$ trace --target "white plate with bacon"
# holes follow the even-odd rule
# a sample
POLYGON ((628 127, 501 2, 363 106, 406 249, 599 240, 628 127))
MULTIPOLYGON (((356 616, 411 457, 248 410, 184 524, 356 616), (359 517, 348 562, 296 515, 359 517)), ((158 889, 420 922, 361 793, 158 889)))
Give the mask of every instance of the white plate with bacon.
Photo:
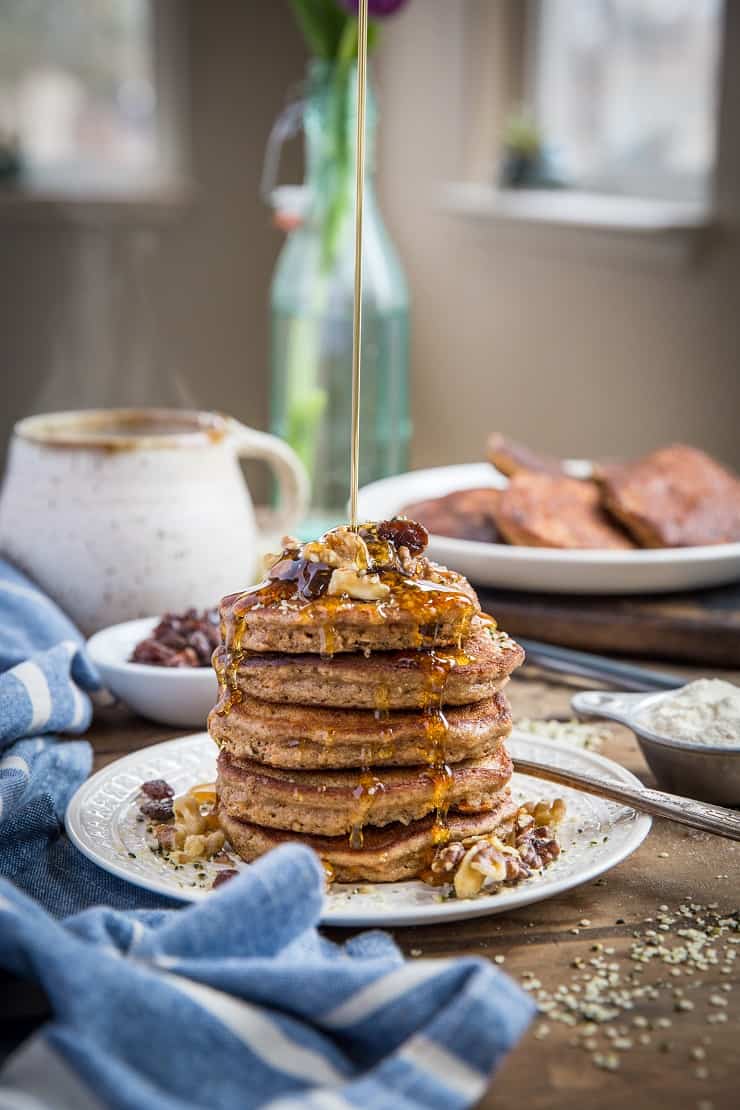
MULTIPOLYGON (((566 816, 558 827, 560 855, 553 863, 513 886, 504 884, 465 900, 455 897, 453 887, 430 886, 421 881, 329 885, 322 923, 345 927, 418 925, 505 912, 558 895, 590 881, 621 862, 639 847, 650 829, 651 819, 626 807, 567 788, 515 773, 510 785, 517 801, 564 799, 566 816)), ((210 896, 218 876, 248 867, 225 846, 213 858, 178 864, 161 852, 150 831, 151 824, 141 811, 143 783, 163 779, 177 796, 186 795, 194 786, 215 780, 217 748, 206 732, 154 745, 117 760, 92 776, 74 795, 66 815, 66 831, 79 850, 104 869, 140 887, 182 901, 199 901, 210 896)), ((602 775, 614 781, 635 784, 637 780, 626 769, 598 754, 514 730, 506 745, 515 760, 518 752, 549 764, 602 775)), ((207 788, 196 795, 210 828, 213 824, 208 811, 212 798, 207 788)))

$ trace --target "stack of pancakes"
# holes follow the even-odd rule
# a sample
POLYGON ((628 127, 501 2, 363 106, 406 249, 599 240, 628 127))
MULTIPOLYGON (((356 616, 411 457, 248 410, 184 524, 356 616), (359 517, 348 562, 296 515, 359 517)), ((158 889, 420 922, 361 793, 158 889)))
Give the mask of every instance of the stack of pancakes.
POLYGON ((510 710, 501 689, 523 658, 523 650, 481 613, 476 595, 465 579, 423 558, 424 530, 404 520, 360 527, 361 551, 346 550, 349 529, 338 529, 311 545, 289 544, 260 586, 222 601, 222 644, 213 659, 221 684, 221 697, 209 720, 210 733, 220 748, 217 787, 219 820, 234 850, 249 862, 285 840, 299 840, 316 849, 331 876, 340 881, 392 881, 422 876, 440 843, 509 829, 517 810, 506 787, 513 767, 503 744, 511 729, 510 710))

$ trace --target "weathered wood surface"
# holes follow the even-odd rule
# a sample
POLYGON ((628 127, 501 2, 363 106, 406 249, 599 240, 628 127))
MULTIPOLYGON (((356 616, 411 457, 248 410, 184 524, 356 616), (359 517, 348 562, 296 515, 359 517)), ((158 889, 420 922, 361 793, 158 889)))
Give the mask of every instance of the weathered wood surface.
POLYGON ((512 635, 541 640, 583 650, 647 656, 660 659, 676 659, 692 663, 740 668, 740 582, 730 586, 688 593, 649 596, 593 596, 581 597, 479 589, 480 601, 512 635))
MULTIPOLYGON (((609 1040, 599 1031, 593 1050, 574 1046, 575 1030, 547 1019, 537 1021, 503 1066, 481 1106, 497 1110, 651 1110, 663 1103, 676 1110, 730 1110, 740 1104, 740 946, 729 976, 715 966, 705 973, 684 973, 672 980, 665 965, 649 966, 644 975, 645 982, 667 981, 657 1000, 636 1002, 634 1009, 614 1024, 630 1026, 633 1048, 617 1052, 620 1067, 612 1073, 595 1066, 592 1056, 609 1051, 609 1040), (647 1030, 631 1025, 634 1018, 671 1021, 671 1026, 646 1031, 651 1045, 640 1045, 636 1038, 647 1030), (728 983, 724 1023, 706 1022, 719 1008, 710 1001, 728 983), (676 1013, 672 987, 683 989, 694 1009, 676 1013), (690 1054, 698 1048, 707 1058, 697 1061, 690 1054), (544 1023, 550 1029, 545 1037, 538 1031, 544 1023)), ((658 821, 641 849, 597 883, 590 883, 566 895, 512 913, 453 924, 394 930, 399 945, 413 958, 470 954, 490 958, 504 956, 503 970, 519 979, 532 972, 549 991, 574 980, 573 960, 593 958, 592 945, 599 943, 616 949, 611 959, 627 970, 634 966, 625 956, 637 932, 644 935, 662 904, 674 910, 684 903, 716 904, 715 913, 732 913, 740 905, 740 845, 658 821)), ((165 729, 116 712, 97 722, 89 735, 96 751, 96 769, 126 753, 178 734, 178 730, 165 729)), ((579 683, 547 679, 534 669, 508 686, 516 718, 569 717, 569 698, 579 683)), ((602 750, 648 781, 648 770, 630 733, 615 726, 602 750)), ((674 929, 664 935, 672 945, 677 940, 674 929)), ((340 940, 347 931, 331 930, 329 935, 340 940)))

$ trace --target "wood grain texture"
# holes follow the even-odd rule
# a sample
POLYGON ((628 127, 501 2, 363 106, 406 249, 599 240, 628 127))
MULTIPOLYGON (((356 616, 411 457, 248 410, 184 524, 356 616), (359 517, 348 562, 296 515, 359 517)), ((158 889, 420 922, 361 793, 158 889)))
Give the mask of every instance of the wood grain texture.
MULTIPOLYGON (((555 899, 508 914, 450 924, 393 930, 397 942, 409 957, 504 956, 503 970, 517 979, 532 971, 549 990, 569 980, 571 963, 575 958, 589 959, 594 942, 615 947, 617 960, 629 948, 634 933, 651 927, 644 922, 664 903, 673 910, 686 901, 717 905, 718 913, 737 910, 740 887, 740 845, 658 821, 641 849, 605 877, 555 899), (591 923, 574 935, 571 931, 583 919, 591 923)), ((721 975, 718 968, 690 977, 702 981, 691 993, 694 1011, 676 1014, 667 990, 656 1001, 639 1003, 626 1021, 641 1013, 652 1021, 663 1017, 673 1024, 650 1045, 623 1053, 619 1072, 606 1072, 594 1066, 590 1054, 572 1044, 573 1030, 549 1021, 549 1035, 538 1040, 536 1022, 503 1065, 481 1105, 484 1110, 636 1110, 652 1110, 664 1103, 674 1110, 697 1110, 705 1102, 716 1110, 735 1110, 740 1079, 740 955, 731 976, 721 975), (713 1007, 709 1002, 719 983, 730 983, 726 1024, 706 1024, 713 1007), (708 1034, 707 1079, 699 1079, 690 1052, 708 1034), (659 1052, 658 1039, 669 1047, 659 1052)), ((98 718, 88 736, 94 746, 96 770, 118 756, 179 734, 116 711, 98 718)), ((581 681, 553 680, 534 670, 513 679, 507 688, 515 718, 570 717, 569 698, 581 681)), ((651 783, 649 773, 631 733, 613 725, 603 751, 651 783)), ((647 972, 646 978, 665 978, 669 970, 662 965, 647 972)), ((326 931, 337 942, 346 939, 350 932, 336 929, 326 931)), ((700 672, 679 667, 688 680, 700 672)), ((728 673, 728 678, 740 682, 740 673, 728 673)))
POLYGON ((510 634, 589 651, 631 655, 726 667, 740 667, 740 588, 739 584, 693 593, 643 596, 572 596, 477 589, 482 604, 510 634))

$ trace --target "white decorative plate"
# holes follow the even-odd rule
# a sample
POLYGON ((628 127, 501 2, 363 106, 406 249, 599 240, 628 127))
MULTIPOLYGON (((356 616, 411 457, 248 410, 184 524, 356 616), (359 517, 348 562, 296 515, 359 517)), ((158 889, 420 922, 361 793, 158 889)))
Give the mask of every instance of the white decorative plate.
MULTIPOLYGON (((548 593, 603 594, 663 593, 725 584, 740 579, 740 543, 686 548, 619 550, 561 550, 470 541, 432 535, 429 550, 432 557, 462 573, 477 585, 548 593)), ((441 496, 457 490, 481 487, 503 488, 507 481, 493 466, 483 463, 443 467, 414 471, 368 484, 359 491, 359 511, 362 518, 370 520, 386 519, 412 503, 441 496)), ((572 459, 567 465, 570 473, 580 477, 589 472, 589 463, 572 459)))
POLYGON ((133 650, 140 641, 148 637, 161 618, 149 617, 125 622, 102 629, 90 638, 87 645, 90 657, 99 670, 106 688, 131 709, 152 720, 168 725, 185 728, 204 728, 208 714, 215 704, 218 696, 217 676, 211 667, 195 667, 171 668, 129 661, 133 650))
MULTIPOLYGON (((468 901, 444 900, 437 889, 416 881, 388 884, 334 885, 329 891, 322 920, 326 925, 355 926, 411 925, 462 919, 502 912, 555 896, 590 880, 622 861, 642 843, 651 826, 650 818, 625 807, 592 796, 516 773, 512 780, 512 790, 519 800, 564 797, 568 812, 560 831, 562 855, 550 868, 519 885, 468 901)), ((137 821, 139 789, 143 780, 164 777, 179 795, 196 783, 214 780, 217 749, 207 734, 203 733, 162 743, 124 757, 100 770, 82 785, 67 808, 66 832, 79 849, 102 868, 148 890, 190 902, 207 898, 219 865, 207 862, 201 871, 189 864, 177 870, 148 847, 144 822, 137 821)), ((551 764, 596 773, 613 781, 636 783, 635 777, 616 763, 596 754, 515 730, 507 744, 515 759, 518 751, 551 764)))

